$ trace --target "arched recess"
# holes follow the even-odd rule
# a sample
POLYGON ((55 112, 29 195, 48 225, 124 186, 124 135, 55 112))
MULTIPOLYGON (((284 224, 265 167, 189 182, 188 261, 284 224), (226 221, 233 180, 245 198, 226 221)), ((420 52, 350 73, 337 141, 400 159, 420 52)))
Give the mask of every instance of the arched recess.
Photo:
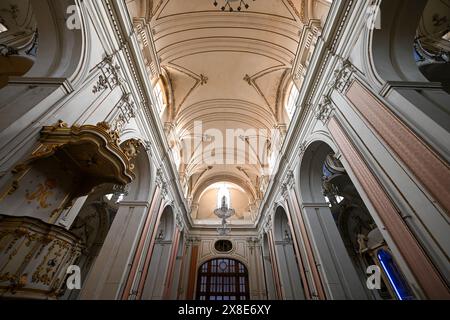
MULTIPOLYGON (((116 279, 118 273, 122 277, 129 273, 129 269, 136 249, 136 244, 140 239, 142 231, 143 223, 147 217, 148 211, 155 192, 155 182, 156 170, 147 152, 143 146, 140 145, 138 154, 134 162, 136 178, 128 185, 124 187, 115 185, 112 199, 117 199, 117 212, 98 256, 93 263, 80 294, 80 299, 117 299, 122 289, 121 284, 116 279), (123 240, 120 246, 116 245, 119 235, 123 240)), ((136 139, 136 134, 130 133, 122 137, 124 143, 131 139, 136 139)), ((104 190, 104 194, 112 191, 104 190)), ((90 203, 88 198, 86 204, 90 203)))
POLYGON ((17 77, 22 76, 30 70, 34 63, 36 52, 38 45, 38 34, 37 25, 33 9, 29 0, 17 0, 12 4, 5 1, 0 4, 0 10, 1 14, 0 21, 5 31, 0 32, 0 88, 6 86, 10 77, 17 77))
POLYGON ((419 23, 424 9, 428 0, 419 0, 415 1, 401 0, 394 0, 392 1, 381 1, 380 10, 379 15, 381 19, 381 28, 375 28, 371 33, 370 51, 373 58, 372 62, 376 73, 383 84, 386 81, 407 81, 426 82, 427 80, 420 72, 414 59, 413 50, 414 41, 419 23))
POLYGON ((250 300, 250 291, 249 276, 248 269, 245 264, 238 260, 226 257, 222 257, 204 262, 198 269, 197 282, 197 292, 196 296, 197 300, 218 301, 246 300, 250 300))
POLYGON ((401 115, 403 119, 424 137, 429 139, 434 145, 445 146, 446 136, 450 128, 450 116, 448 112, 449 97, 441 83, 430 82, 420 70, 416 60, 414 46, 419 26, 428 0, 409 1, 405 0, 392 0, 390 1, 381 1, 379 13, 380 28, 366 28, 368 49, 364 54, 368 59, 368 75, 386 98, 394 107, 394 112, 401 115), (436 127, 432 130, 423 128, 425 124, 436 127), (429 122, 433 119, 433 125, 429 122))
MULTIPOLYGON (((81 239, 83 244, 83 249, 77 264, 80 268, 81 274, 81 286, 83 286, 92 267, 98 256, 107 236, 118 210, 122 195, 114 190, 114 186, 109 184, 105 184, 96 188, 87 198, 85 202, 71 226, 69 231, 81 239)), ((74 300, 78 298, 80 290, 66 290, 65 295, 61 298, 64 300, 74 300)))
MULTIPOLYGON (((151 201, 152 194, 155 188, 154 178, 155 172, 155 168, 152 164, 152 162, 148 154, 148 152, 142 144, 140 144, 137 156, 134 162, 136 177, 133 182, 126 186, 123 199, 124 202, 135 201, 151 201)), ((124 141, 125 144, 128 140, 143 141, 139 138, 130 138, 124 141)))
POLYGON ((441 82, 447 93, 450 93, 450 4, 450 0, 441 0, 439 1, 428 1, 423 13, 420 24, 418 28, 414 45, 415 53, 415 59, 422 74, 431 82, 441 82))
POLYGON ((393 276, 384 270, 381 262, 376 255, 381 250, 390 250, 377 224, 378 219, 369 211, 343 165, 335 155, 335 151, 327 144, 321 141, 314 141, 308 147, 303 157, 300 169, 300 195, 304 209, 304 216, 314 244, 316 257, 321 265, 320 271, 329 298, 340 299, 409 299, 413 298, 410 288, 397 264, 395 266, 398 277, 397 283, 390 282, 393 276), (366 285, 367 277, 367 268, 372 265, 380 268, 382 277, 381 290, 369 290, 366 285), (396 295, 396 291, 400 292, 401 297, 396 295))
POLYGON ((300 271, 298 263, 301 258, 296 256, 293 244, 293 239, 291 226, 289 224, 287 214, 284 208, 280 206, 275 210, 274 222, 273 226, 275 251, 277 257, 281 282, 281 288, 284 300, 305 300, 305 293, 301 278, 300 271))
POLYGON ((22 131, 29 131, 37 129, 29 124, 41 122, 43 117, 55 103, 74 90, 80 82, 84 80, 84 75, 88 72, 89 65, 86 61, 89 55, 88 50, 93 48, 90 44, 90 26, 88 26, 85 11, 85 4, 77 0, 29 0, 36 20, 36 41, 32 66, 29 68, 30 61, 12 74, 0 81, 4 83, 0 90, 0 110, 5 111, 5 116, 0 119, 0 133, 14 137, 22 131), (69 8, 73 8, 73 14, 67 14, 69 8), (73 28, 67 25, 73 21, 73 28))
POLYGON ((30 0, 36 18, 39 35, 39 43, 35 63, 31 69, 25 76, 30 77, 66 78, 73 82, 80 75, 76 73, 81 69, 88 46, 88 28, 85 24, 84 6, 76 0, 48 0, 44 1, 38 0, 30 0), (64 17, 68 17, 67 21, 75 23, 72 28, 69 28, 64 17), (75 8, 72 12, 75 16, 68 14, 68 8, 75 8), (69 19, 73 16, 73 20, 69 19))
POLYGON ((274 277, 274 271, 271 259, 270 249, 269 244, 268 235, 264 232, 263 239, 263 244, 262 248, 264 275, 265 278, 266 294, 268 300, 274 300, 277 298, 274 277))
POLYGON ((145 281, 142 297, 143 300, 158 300, 163 298, 165 284, 164 282, 167 276, 168 267, 173 244, 174 233, 176 228, 173 210, 171 206, 167 206, 163 211, 156 230, 153 248, 149 267, 147 277, 145 281))

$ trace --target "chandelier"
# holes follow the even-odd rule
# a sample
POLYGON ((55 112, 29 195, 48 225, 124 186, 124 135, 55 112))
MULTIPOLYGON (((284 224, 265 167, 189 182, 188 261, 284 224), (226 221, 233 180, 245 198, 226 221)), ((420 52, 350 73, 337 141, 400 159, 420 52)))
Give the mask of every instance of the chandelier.
POLYGON ((214 210, 214 214, 221 219, 221 226, 217 228, 218 233, 222 236, 226 235, 230 233, 231 229, 228 225, 227 220, 229 218, 235 214, 235 210, 228 207, 227 200, 225 196, 224 195, 222 199, 222 203, 221 207, 214 210))
POLYGON ((227 220, 235 214, 235 210, 230 208, 230 194, 226 184, 219 189, 218 194, 218 208, 214 210, 214 214, 221 219, 221 226, 217 228, 218 233, 222 236, 227 235, 231 232, 231 228, 228 225, 227 220))
MULTIPOLYGON (((221 10, 224 11, 228 10, 227 11, 231 12, 236 11, 234 10, 240 11, 244 8, 247 9, 249 8, 249 4, 246 2, 250 0, 221 0, 219 1, 224 1, 223 5, 221 6, 221 10), (232 4, 235 3, 235 5, 232 4), (234 6, 237 5, 237 7, 234 6)), ((218 0, 214 0, 213 4, 217 7, 219 5, 218 0)), ((254 0, 253 0, 251 1, 256 1, 254 0)))

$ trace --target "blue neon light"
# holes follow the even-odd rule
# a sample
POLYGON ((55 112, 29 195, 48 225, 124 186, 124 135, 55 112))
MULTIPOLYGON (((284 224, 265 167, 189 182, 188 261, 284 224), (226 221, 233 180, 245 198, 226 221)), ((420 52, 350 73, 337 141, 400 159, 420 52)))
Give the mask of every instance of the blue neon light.
POLYGON ((400 271, 394 261, 390 253, 382 249, 378 251, 377 256, 384 270, 384 271, 388 278, 390 283, 394 289, 396 295, 399 300, 413 300, 414 297, 409 288, 409 287, 400 271))

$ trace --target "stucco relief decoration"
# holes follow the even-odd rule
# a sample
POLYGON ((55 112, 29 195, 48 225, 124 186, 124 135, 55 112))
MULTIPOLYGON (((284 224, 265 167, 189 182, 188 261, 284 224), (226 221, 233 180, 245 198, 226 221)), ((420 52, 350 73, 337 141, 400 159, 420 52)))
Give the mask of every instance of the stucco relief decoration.
POLYGON ((272 230, 273 223, 272 222, 272 216, 271 214, 267 214, 266 218, 265 218, 263 226, 264 230, 266 233, 272 230))
POLYGON ((178 209, 175 218, 176 216, 176 224, 179 230, 182 231, 183 231, 184 227, 184 221, 182 215, 182 214, 178 209))
POLYGON ((340 62, 337 69, 334 74, 335 78, 335 80, 333 84, 332 82, 332 87, 344 94, 349 87, 351 83, 352 77, 355 71, 354 67, 353 66, 349 61, 345 60, 345 61, 340 62))
POLYGON ((97 81, 92 90, 94 94, 101 92, 107 89, 113 89, 117 86, 121 84, 122 80, 119 74, 120 68, 118 64, 114 63, 112 56, 108 56, 97 66, 101 73, 99 76, 97 81))
POLYGON ((317 113, 316 114, 316 119, 320 120, 321 121, 325 124, 328 122, 331 116, 334 109, 331 102, 329 98, 325 96, 324 98, 323 96, 322 102, 319 104, 317 113))
POLYGON ((131 119, 136 118, 136 107, 134 102, 130 94, 131 93, 124 93, 117 105, 118 114, 113 122, 112 129, 120 134, 122 133, 125 126, 130 123, 131 119))

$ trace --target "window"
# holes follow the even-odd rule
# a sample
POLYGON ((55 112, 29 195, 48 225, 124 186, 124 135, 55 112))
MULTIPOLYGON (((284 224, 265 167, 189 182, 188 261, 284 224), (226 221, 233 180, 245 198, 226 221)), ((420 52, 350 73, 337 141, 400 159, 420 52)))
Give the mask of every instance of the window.
POLYGON ((0 23, 0 33, 2 33, 8 31, 8 28, 2 23, 0 23))
POLYGON ((289 95, 288 101, 286 105, 286 111, 289 117, 290 120, 294 114, 296 110, 296 107, 297 101, 299 97, 299 91, 296 86, 297 85, 293 84, 289 95))
POLYGON ((220 301, 249 300, 249 288, 248 273, 247 269, 243 264, 236 260, 230 259, 215 259, 205 263, 200 267, 198 276, 197 295, 197 300, 220 301))
POLYGON ((228 240, 217 240, 214 246, 217 251, 220 252, 226 253, 231 251, 233 247, 232 242, 228 240))
POLYGON ((164 110, 165 106, 163 92, 160 82, 158 82, 155 87, 154 89, 154 93, 156 100, 157 107, 158 113, 162 113, 164 110))
POLYGON ((229 186, 225 183, 219 187, 217 195, 217 208, 221 208, 223 204, 223 200, 225 203, 225 207, 230 208, 231 208, 231 199, 230 195, 229 186))

